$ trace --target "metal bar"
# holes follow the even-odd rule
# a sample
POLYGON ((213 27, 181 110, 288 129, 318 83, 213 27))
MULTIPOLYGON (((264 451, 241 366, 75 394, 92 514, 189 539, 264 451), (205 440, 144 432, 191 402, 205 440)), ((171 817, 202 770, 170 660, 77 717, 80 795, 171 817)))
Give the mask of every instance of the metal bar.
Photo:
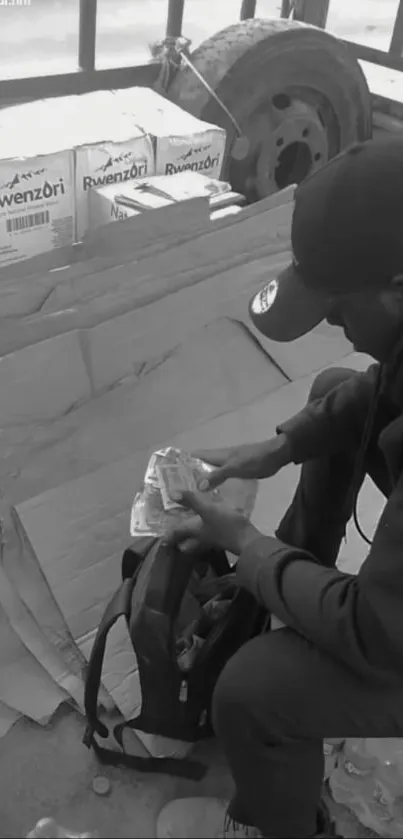
POLYGON ((343 42, 354 55, 358 59, 362 60, 391 69, 403 72, 403 57, 395 56, 390 53, 363 45, 348 41, 343 40, 343 42))
POLYGON ((280 17, 284 19, 288 19, 290 16, 293 7, 292 4, 292 0, 282 0, 280 15, 280 17))
POLYGON ((377 94, 372 94, 372 99, 373 113, 378 112, 392 118, 401 121, 403 124, 403 103, 397 100, 388 98, 387 96, 384 97, 377 94))
POLYGON ((82 71, 87 72, 92 72, 95 68, 96 34, 97 8, 97 0, 80 0, 79 15, 79 66, 82 71))
POLYGON ((389 54, 400 57, 402 56, 403 48, 403 0, 400 0, 395 20, 394 27, 392 35, 389 50, 389 54))
POLYGON ((175 38, 181 37, 182 33, 184 6, 185 0, 168 0, 168 10, 166 32, 166 37, 175 38))
POLYGON ((241 21, 249 19, 253 19, 255 17, 256 11, 257 0, 242 0, 242 3, 240 15, 240 19, 241 21))
POLYGON ((329 10, 330 0, 294 0, 293 19, 325 29, 329 10))
POLYGON ((36 99, 78 94, 98 90, 136 86, 152 87, 158 79, 162 64, 155 62, 146 65, 100 70, 89 73, 76 72, 76 73, 18 79, 3 80, 0 84, 0 107, 14 104, 18 102, 36 99))

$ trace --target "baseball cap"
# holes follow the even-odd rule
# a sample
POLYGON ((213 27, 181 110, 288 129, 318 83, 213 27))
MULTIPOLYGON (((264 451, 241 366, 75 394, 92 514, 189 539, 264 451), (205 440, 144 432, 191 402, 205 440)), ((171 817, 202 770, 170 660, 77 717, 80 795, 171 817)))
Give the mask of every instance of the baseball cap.
POLYGON ((365 290, 386 288, 395 276, 403 273, 403 134, 356 144, 315 172, 300 184, 296 191, 291 236, 293 260, 291 264, 252 298, 249 307, 250 318, 262 333, 276 341, 291 341, 308 332, 329 314, 336 297, 365 290))

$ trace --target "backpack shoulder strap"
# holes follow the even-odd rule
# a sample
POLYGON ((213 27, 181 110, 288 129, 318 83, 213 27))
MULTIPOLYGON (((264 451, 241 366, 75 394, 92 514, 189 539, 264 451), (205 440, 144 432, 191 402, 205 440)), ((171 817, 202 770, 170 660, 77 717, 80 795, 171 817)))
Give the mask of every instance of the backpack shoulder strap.
POLYGON ((121 766, 143 772, 161 773, 193 780, 200 780, 207 774, 207 767, 199 761, 186 758, 170 758, 146 757, 128 754, 125 750, 123 740, 123 732, 125 728, 132 728, 131 720, 115 725, 113 732, 114 738, 120 747, 120 751, 105 748, 99 745, 94 735, 90 744, 99 760, 103 765, 121 766))
POLYGON ((103 663, 107 638, 109 632, 112 627, 121 616, 125 616, 128 621, 130 617, 132 592, 136 581, 136 574, 131 578, 126 578, 109 603, 102 618, 91 652, 86 678, 85 688, 84 703, 88 724, 84 739, 86 746, 91 747, 94 731, 103 737, 108 737, 108 729, 98 718, 97 714, 98 696, 100 686, 103 663))

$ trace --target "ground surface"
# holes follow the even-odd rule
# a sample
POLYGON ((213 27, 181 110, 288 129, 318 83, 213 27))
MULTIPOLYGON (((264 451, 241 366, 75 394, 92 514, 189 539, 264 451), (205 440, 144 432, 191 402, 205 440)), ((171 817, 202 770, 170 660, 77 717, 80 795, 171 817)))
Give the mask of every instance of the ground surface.
MULTIPOLYGON (((176 797, 199 795, 216 795, 227 798, 231 794, 232 784, 223 758, 214 742, 201 746, 197 751, 199 757, 209 764, 209 772, 201 782, 183 781, 160 775, 144 776, 126 769, 105 768, 100 771, 111 780, 111 794, 104 798, 96 796, 91 787, 93 779, 100 772, 96 760, 82 744, 83 720, 66 706, 59 710, 52 723, 45 729, 25 720, 18 723, 0 743, 0 775, 1 781, 0 814, 0 839, 16 839, 25 835, 41 817, 52 816, 60 823, 78 831, 97 830, 100 837, 115 837, 121 839, 142 837, 146 838, 155 836, 155 822, 159 811, 166 802, 176 797)), ((360 839, 375 835, 365 830, 345 808, 331 805, 344 836, 360 839)))

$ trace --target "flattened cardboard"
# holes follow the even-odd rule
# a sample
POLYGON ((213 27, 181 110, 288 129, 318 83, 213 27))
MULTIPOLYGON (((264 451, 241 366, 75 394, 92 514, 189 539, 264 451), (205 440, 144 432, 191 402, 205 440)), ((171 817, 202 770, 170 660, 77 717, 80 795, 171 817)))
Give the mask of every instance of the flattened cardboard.
POLYGON ((145 224, 144 220, 138 225, 134 234, 131 226, 125 222, 100 228, 92 235, 88 235, 83 242, 69 249, 59 249, 51 254, 45 254, 18 264, 18 269, 11 266, 1 271, 0 299, 2 316, 27 315, 39 310, 48 296, 58 284, 70 281, 73 277, 82 278, 88 274, 113 268, 114 266, 135 260, 142 251, 154 248, 161 249, 165 240, 182 241, 197 235, 210 228, 209 204, 206 198, 198 198, 187 202, 186 213, 176 205, 165 209, 164 215, 159 211, 153 214, 153 220, 145 224), (109 229, 119 227, 119 232, 109 229))
POLYGON ((30 422, 46 421, 62 415, 79 403, 91 397, 91 385, 88 377, 81 350, 79 333, 76 331, 57 336, 49 340, 24 348, 13 354, 0 358, 0 389, 8 397, 1 400, 0 413, 0 426, 21 425, 30 422))
MULTIPOLYGON (((127 283, 130 290, 133 286, 133 280, 136 276, 136 283, 150 271, 163 270, 166 277, 168 272, 164 267, 163 260, 152 260, 152 253, 158 254, 163 250, 160 246, 161 237, 153 221, 153 235, 156 245, 151 248, 147 263, 147 251, 139 252, 137 260, 128 266, 124 256, 122 240, 129 241, 133 253, 133 243, 136 239, 135 233, 113 243, 110 231, 105 227, 105 243, 109 254, 116 252, 116 258, 110 256, 107 271, 91 274, 91 265, 85 263, 85 274, 80 270, 69 268, 25 280, 6 283, 0 290, 0 297, 2 316, 2 334, 7 334, 14 325, 7 322, 7 318, 11 317, 59 310, 77 300, 98 295, 104 290, 109 290, 122 280, 127 283)), ((280 240, 276 234, 277 228, 273 223, 290 222, 292 211, 290 203, 287 210, 283 207, 280 214, 272 215, 275 210, 268 210, 267 215, 260 213, 255 224, 253 215, 249 224, 255 228, 254 236, 243 247, 238 235, 235 238, 239 245, 235 250, 238 262, 244 260, 241 254, 252 251, 256 258, 262 250, 266 253, 271 250, 265 246, 272 243, 274 252, 280 248, 282 226, 278 232, 280 240), (262 236, 257 238, 259 230, 263 230, 262 236), (270 236, 267 232, 267 225, 270 229, 270 236)), ((66 331, 63 317, 58 316, 51 332, 49 324, 44 323, 44 329, 41 339, 57 334, 57 327, 62 331, 66 331)), ((184 246, 192 247, 200 236, 184 236, 193 212, 188 212, 184 221, 182 241, 184 246)), ((222 252, 225 241, 224 237, 226 230, 220 222, 210 226, 204 225, 204 231, 208 230, 215 235, 216 243, 218 231, 222 234, 220 248, 222 252)), ((173 242, 168 243, 174 276, 179 272, 180 267, 176 260, 178 255, 173 242)), ((211 243, 208 241, 208 248, 203 246, 204 240, 202 236, 198 248, 207 258, 207 265, 212 263, 212 255, 209 250, 211 243)), ((221 261, 215 253, 211 272, 207 269, 204 277, 217 272, 221 261)), ((248 225, 249 213, 247 207, 242 213, 243 224, 241 228, 245 231, 244 224, 248 225)), ((9 344, 7 352, 24 345, 21 337, 18 344, 9 344)), ((286 243, 285 247, 289 247, 290 228, 285 226, 286 243)), ((70 329, 75 328, 71 315, 68 319, 70 329)), ((233 263, 234 256, 232 252, 226 267, 233 263)), ((167 225, 169 221, 165 217, 162 222, 167 225)), ((98 241, 98 252, 101 247, 101 240, 98 241)), ((191 250, 190 265, 193 267, 191 250)), ((126 223, 122 223, 118 227, 124 227, 126 223)), ((76 326, 80 325, 77 320, 76 326)))
POLYGON ((4 567, 0 564, 0 603, 3 608, 11 627, 21 640, 27 649, 65 694, 72 698, 81 711, 84 707, 84 687, 83 680, 74 675, 66 666, 55 645, 51 644, 43 633, 7 576, 4 567))
POLYGON ((249 298, 262 283, 279 272, 288 260, 288 255, 278 255, 270 260, 254 261, 208 279, 170 295, 143 307, 102 323, 87 331, 86 338, 88 349, 87 355, 93 383, 96 391, 108 386, 122 378, 145 363, 162 358, 179 343, 216 318, 222 317, 228 319, 248 321, 247 306, 249 298))
POLYGON ((51 717, 59 705, 69 699, 68 694, 61 690, 26 648, 12 628, 2 607, 0 605, 0 631, 1 635, 0 658, 0 669, 1 673, 0 688, 0 702, 4 703, 10 708, 38 722, 51 717))
MULTIPOLYGON (((10 354, 25 346, 28 346, 66 332, 90 327, 129 311, 149 304, 166 295, 175 293, 187 287, 198 283, 213 275, 218 278, 220 274, 237 266, 246 264, 247 255, 236 255, 212 267, 208 266, 168 277, 147 277, 133 285, 132 278, 127 284, 127 288, 123 290, 114 290, 90 302, 85 302, 74 308, 26 318, 14 322, 6 318, 0 321, 0 355, 10 354)), ((264 247, 253 254, 254 261, 263 258, 267 260, 285 251, 283 242, 269 248, 264 247)))
POLYGON ((16 723, 20 717, 19 712, 13 709, 8 707, 5 703, 0 702, 0 738, 4 737, 12 727, 16 723))
MULTIPOLYGON (((277 249, 290 250, 291 221, 293 204, 289 203, 252 218, 244 220, 242 224, 230 226, 224 230, 216 231, 213 224, 211 231, 197 238, 193 238, 176 248, 171 248, 161 253, 135 263, 119 267, 112 271, 83 278, 79 282, 59 285, 57 291, 50 296, 42 308, 44 312, 59 310, 71 305, 78 305, 87 299, 113 293, 119 294, 127 290, 134 289, 142 282, 164 277, 167 290, 171 287, 170 279, 198 269, 203 266, 210 267, 208 274, 214 274, 222 261, 240 256, 240 261, 247 262, 262 247, 267 254, 277 249)), ((121 225, 112 225, 118 229, 121 225)))

